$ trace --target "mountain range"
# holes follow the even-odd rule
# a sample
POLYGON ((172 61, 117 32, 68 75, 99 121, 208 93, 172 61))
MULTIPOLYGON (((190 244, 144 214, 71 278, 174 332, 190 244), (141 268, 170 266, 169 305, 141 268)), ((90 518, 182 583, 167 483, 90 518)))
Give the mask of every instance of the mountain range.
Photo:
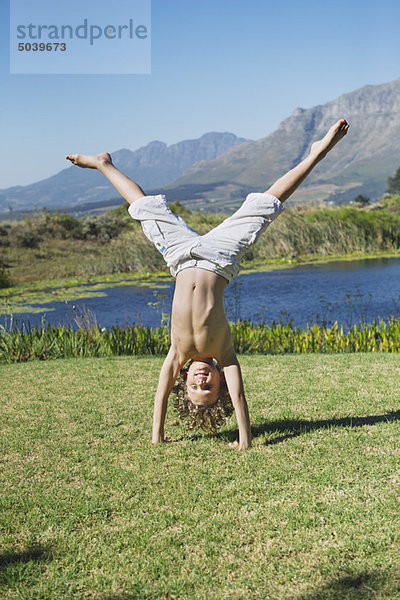
MULTIPOLYGON (((292 114, 280 124, 276 131, 266 137, 256 141, 244 143, 211 161, 198 162, 179 178, 166 187, 173 193, 180 188, 200 184, 207 187, 204 197, 210 204, 215 203, 220 207, 234 208, 244 189, 264 190, 286 171, 293 167, 307 155, 312 142, 321 138, 332 124, 343 116, 350 124, 349 133, 317 167, 292 197, 292 201, 302 202, 311 200, 340 202, 350 200, 359 194, 367 195, 373 200, 378 199, 386 189, 387 177, 393 175, 400 165, 400 79, 393 82, 376 86, 368 85, 329 102, 309 109, 296 108, 292 114)), ((187 198, 188 207, 195 204, 196 199, 187 198)))
MULTIPOLYGON (((162 141, 154 141, 135 151, 122 149, 112 153, 114 164, 129 176, 139 182, 144 189, 154 188, 172 181, 182 174, 195 163, 202 160, 211 160, 233 147, 246 141, 231 133, 209 132, 197 139, 185 140, 169 146, 162 141)), ((115 203, 121 203, 121 198, 115 199, 118 194, 110 183, 96 170, 80 169, 75 166, 69 166, 51 177, 26 186, 15 186, 0 191, 0 212, 12 207, 13 211, 22 211, 45 207, 50 210, 82 208, 82 205, 99 204, 105 206, 111 198, 115 203)))
MULTIPOLYGON (((292 198, 294 202, 315 201, 330 201, 338 203, 350 200, 361 193, 376 201, 385 190, 387 177, 393 175, 400 165, 400 79, 381 85, 368 85, 323 104, 308 109, 298 108, 269 135, 256 141, 245 140, 230 133, 208 133, 195 140, 187 140, 168 146, 164 142, 154 141, 134 152, 124 149, 113 153, 114 163, 129 176, 137 180, 147 193, 166 190, 169 201, 179 200, 191 208, 225 212, 236 208, 249 191, 266 189, 274 181, 306 156, 313 141, 322 137, 333 122, 344 116, 350 124, 349 134, 317 167, 292 198)), ((70 167, 49 178, 27 186, 17 186, 0 191, 0 211, 12 206, 16 210, 25 210, 45 206, 49 209, 82 208, 82 206, 115 204, 121 202, 113 189, 98 172, 70 167)))

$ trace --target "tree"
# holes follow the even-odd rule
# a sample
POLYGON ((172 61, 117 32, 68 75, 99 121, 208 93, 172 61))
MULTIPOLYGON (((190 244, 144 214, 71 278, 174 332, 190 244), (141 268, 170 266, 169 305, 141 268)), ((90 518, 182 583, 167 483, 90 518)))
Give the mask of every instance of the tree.
POLYGON ((388 177, 387 182, 388 186, 387 193, 394 194, 400 194, 400 167, 396 170, 396 174, 392 177, 388 177))
POLYGON ((370 198, 367 197, 360 194, 353 201, 362 207, 364 207, 370 204, 370 198))

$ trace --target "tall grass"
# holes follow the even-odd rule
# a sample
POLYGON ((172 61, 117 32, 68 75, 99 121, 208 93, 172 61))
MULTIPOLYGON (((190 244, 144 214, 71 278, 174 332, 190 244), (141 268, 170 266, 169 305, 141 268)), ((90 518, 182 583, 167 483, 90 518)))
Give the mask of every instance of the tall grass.
POLYGON ((357 352, 400 352, 400 319, 391 318, 388 322, 375 319, 371 324, 363 323, 354 325, 347 329, 335 322, 331 327, 315 324, 303 329, 295 327, 290 323, 283 324, 275 323, 271 326, 263 324, 258 325, 243 321, 230 324, 235 351, 242 354, 273 354, 296 353, 334 353, 357 352))
POLYGON ((399 198, 399 212, 390 212, 386 210, 365 210, 349 206, 338 208, 325 208, 318 210, 307 208, 290 209, 274 222, 266 234, 261 237, 257 245, 250 249, 246 259, 261 259, 287 257, 296 258, 342 254, 375 252, 384 250, 397 251, 400 247, 400 196, 399 198))
MULTIPOLYGON (((169 327, 165 326, 152 328, 139 325, 122 327, 115 326, 109 330, 101 329, 98 325, 88 328, 74 329, 70 326, 55 327, 48 324, 31 327, 23 322, 19 328, 12 321, 8 327, 0 326, 0 363, 23 362, 37 359, 42 360, 62 358, 99 357, 129 355, 165 355, 168 351, 170 343, 169 327)), ((316 324, 303 329, 295 327, 290 323, 274 323, 270 326, 265 324, 252 324, 246 320, 230 324, 235 352, 242 354, 329 353, 374 352, 400 353, 400 319, 391 318, 388 322, 377 320, 370 324, 361 323, 348 329, 338 326, 337 321, 330 327, 316 324)))
POLYGON ((37 359, 42 360, 61 358, 102 357, 120 355, 162 355, 167 353, 169 346, 170 338, 168 328, 163 326, 156 328, 145 327, 140 325, 124 327, 115 326, 110 330, 104 330, 98 326, 88 329, 84 328, 74 329, 71 325, 59 327, 45 325, 32 327, 28 324, 22 322, 19 328, 13 322, 8 327, 0 326, 0 362, 6 363, 15 362, 24 362, 37 359))

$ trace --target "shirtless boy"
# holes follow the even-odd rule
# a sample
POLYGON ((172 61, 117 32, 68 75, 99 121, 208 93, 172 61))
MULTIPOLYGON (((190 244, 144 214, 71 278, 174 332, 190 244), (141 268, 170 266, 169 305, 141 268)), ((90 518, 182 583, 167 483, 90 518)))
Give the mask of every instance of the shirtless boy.
POLYGON ((108 153, 91 156, 70 153, 66 158, 76 165, 101 171, 130 205, 129 210, 132 217, 140 221, 144 232, 162 254, 176 280, 171 319, 171 347, 163 364, 155 397, 152 442, 156 443, 165 441, 164 426, 168 399, 182 368, 188 361, 192 361, 186 374, 186 391, 192 405, 206 410, 217 402, 222 377, 224 377, 235 412, 239 430, 239 440, 230 445, 241 451, 250 447, 251 435, 248 408, 244 391, 241 370, 232 343, 229 325, 224 312, 223 296, 226 285, 239 271, 241 256, 249 246, 255 242, 268 225, 283 209, 282 205, 304 180, 311 171, 346 134, 349 127, 345 119, 341 119, 329 129, 323 139, 313 143, 308 157, 278 180, 264 193, 249 194, 239 210, 206 235, 201 236, 189 228, 184 221, 170 211, 163 195, 147 197, 139 186, 123 174, 114 166, 108 153), (224 372, 219 371, 214 363, 214 357, 224 372))

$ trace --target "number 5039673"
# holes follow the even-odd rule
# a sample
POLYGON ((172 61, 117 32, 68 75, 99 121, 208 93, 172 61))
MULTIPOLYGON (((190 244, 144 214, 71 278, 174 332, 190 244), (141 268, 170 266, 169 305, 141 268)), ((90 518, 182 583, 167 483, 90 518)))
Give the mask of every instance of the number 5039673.
POLYGON ((37 52, 37 51, 41 52, 48 51, 46 52, 56 51, 60 51, 64 52, 67 48, 66 43, 34 43, 27 42, 23 43, 18 43, 18 51, 24 51, 31 52, 29 51, 37 52))

